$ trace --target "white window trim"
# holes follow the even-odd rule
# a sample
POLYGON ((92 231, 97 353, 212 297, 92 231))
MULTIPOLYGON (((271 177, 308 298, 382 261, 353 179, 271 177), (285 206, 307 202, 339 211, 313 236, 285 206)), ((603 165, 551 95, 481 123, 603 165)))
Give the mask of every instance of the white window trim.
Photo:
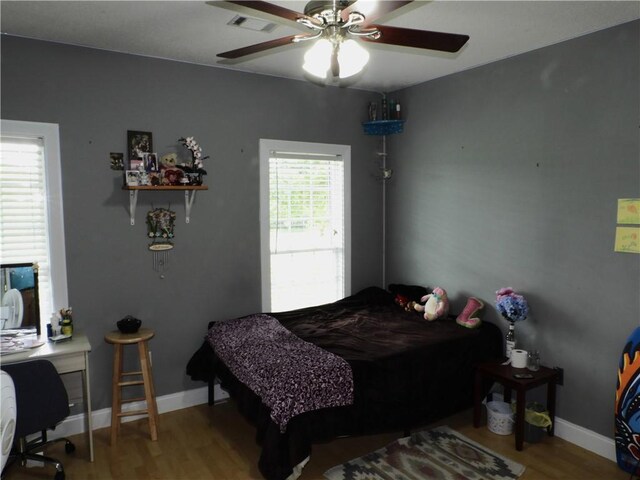
MULTIPOLYGON (((8 120, 2 119, 0 123, 1 133, 5 135, 21 135, 42 138, 44 145, 45 163, 44 167, 47 192, 47 213, 49 236, 49 257, 51 273, 51 286, 54 305, 54 309, 69 306, 68 295, 63 207, 59 133, 59 124, 8 120)), ((45 325, 49 315, 54 312, 40 312, 41 318, 41 325, 45 325)))
POLYGON ((351 295, 351 147, 347 145, 327 144, 266 139, 260 139, 259 144, 260 172, 260 229, 261 251, 261 275, 262 311, 267 312, 271 311, 270 278, 270 258, 269 205, 269 160, 271 151, 302 152, 306 153, 329 154, 342 157, 344 164, 344 212, 345 234, 344 240, 345 244, 344 254, 345 270, 345 296, 351 295))

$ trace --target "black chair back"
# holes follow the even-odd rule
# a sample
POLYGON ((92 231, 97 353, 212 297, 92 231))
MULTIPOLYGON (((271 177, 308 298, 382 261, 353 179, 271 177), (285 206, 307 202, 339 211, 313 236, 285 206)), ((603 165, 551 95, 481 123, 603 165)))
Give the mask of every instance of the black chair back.
POLYGON ((27 362, 5 365, 1 368, 11 376, 15 386, 16 394, 17 413, 15 438, 19 438, 51 428, 66 418, 69 414, 69 403, 66 389, 57 371, 51 362, 44 360, 36 360, 27 362))

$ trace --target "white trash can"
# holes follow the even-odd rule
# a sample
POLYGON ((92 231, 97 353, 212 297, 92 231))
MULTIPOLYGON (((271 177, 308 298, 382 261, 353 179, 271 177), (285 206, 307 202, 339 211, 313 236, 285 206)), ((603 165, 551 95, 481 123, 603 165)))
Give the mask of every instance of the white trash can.
POLYGON ((501 435, 509 435, 513 433, 514 416, 511 407, 508 403, 500 401, 491 401, 486 403, 487 411, 487 425, 489 430, 494 433, 501 435))

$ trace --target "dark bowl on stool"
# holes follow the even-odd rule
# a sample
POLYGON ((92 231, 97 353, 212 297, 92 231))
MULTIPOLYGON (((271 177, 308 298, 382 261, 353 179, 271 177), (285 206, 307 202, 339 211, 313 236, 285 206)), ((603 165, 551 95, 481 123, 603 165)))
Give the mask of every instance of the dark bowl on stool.
POLYGON ((127 316, 117 322, 117 326, 121 333, 126 334, 136 333, 139 329, 142 322, 138 319, 131 316, 127 316))

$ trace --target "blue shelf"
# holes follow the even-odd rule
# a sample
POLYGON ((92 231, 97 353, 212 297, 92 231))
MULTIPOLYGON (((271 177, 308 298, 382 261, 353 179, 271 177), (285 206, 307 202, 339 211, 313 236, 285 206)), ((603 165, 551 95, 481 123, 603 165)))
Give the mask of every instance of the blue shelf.
POLYGON ((389 135, 398 133, 402 133, 405 120, 378 120, 376 121, 362 122, 365 134, 370 135, 389 135))

